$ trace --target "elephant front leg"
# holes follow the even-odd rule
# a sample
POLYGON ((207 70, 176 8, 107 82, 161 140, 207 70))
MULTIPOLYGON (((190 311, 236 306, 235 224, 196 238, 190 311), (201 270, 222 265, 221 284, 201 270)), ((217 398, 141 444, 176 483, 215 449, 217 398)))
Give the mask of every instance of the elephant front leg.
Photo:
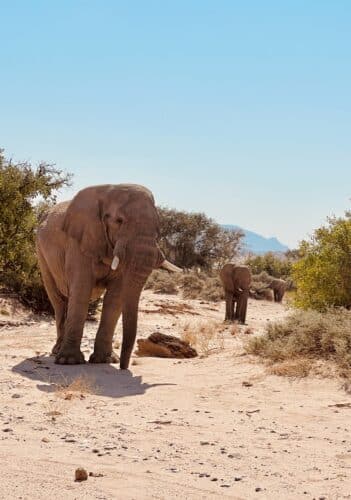
POLYGON ((248 295, 248 291, 243 291, 240 295, 238 299, 237 308, 237 317, 239 321, 241 324, 245 324, 247 311, 248 295))
POLYGON ((225 296, 226 307, 225 314, 225 321, 233 321, 234 317, 234 298, 232 293, 226 291, 225 296))
POLYGON ((90 295, 90 291, 85 291, 85 294, 80 291, 71 295, 68 300, 68 305, 65 326, 65 334, 55 358, 55 363, 60 364, 81 364, 85 362, 84 356, 80 349, 80 348, 84 325, 87 315, 90 295))
POLYGON ((107 290, 104 298, 103 305, 102 314, 94 345, 94 351, 90 357, 89 362, 92 363, 117 363, 119 360, 118 356, 113 350, 112 344, 115 328, 118 320, 121 314, 122 306, 121 300, 120 285, 118 288, 113 290, 107 290))

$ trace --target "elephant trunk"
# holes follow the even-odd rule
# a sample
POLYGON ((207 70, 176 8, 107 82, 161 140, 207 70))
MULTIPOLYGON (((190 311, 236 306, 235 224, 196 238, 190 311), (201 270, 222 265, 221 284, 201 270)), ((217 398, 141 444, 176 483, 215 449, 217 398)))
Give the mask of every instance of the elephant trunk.
POLYGON ((121 352, 120 365, 120 369, 128 369, 130 359, 134 345, 137 331, 137 323, 139 299, 140 298, 141 288, 139 289, 129 290, 125 297, 122 310, 123 332, 123 336, 121 352))
POLYGON ((129 243, 123 245, 122 243, 116 245, 114 253, 120 260, 124 267, 123 278, 123 289, 122 294, 123 298, 122 309, 123 338, 121 352, 120 369, 128 369, 131 354, 134 346, 137 330, 137 321, 139 301, 141 292, 146 281, 151 272, 156 266, 158 260, 160 251, 154 239, 139 238, 138 243, 133 245, 129 243))

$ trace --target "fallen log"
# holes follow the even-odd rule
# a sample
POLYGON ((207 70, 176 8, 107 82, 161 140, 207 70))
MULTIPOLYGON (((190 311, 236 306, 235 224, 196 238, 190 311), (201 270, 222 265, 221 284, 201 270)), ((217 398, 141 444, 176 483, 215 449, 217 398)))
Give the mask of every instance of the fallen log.
POLYGON ((149 356, 167 358, 192 358, 197 356, 197 351, 189 345, 190 344, 176 337, 155 332, 146 339, 137 339, 138 349, 135 354, 141 357, 149 356))

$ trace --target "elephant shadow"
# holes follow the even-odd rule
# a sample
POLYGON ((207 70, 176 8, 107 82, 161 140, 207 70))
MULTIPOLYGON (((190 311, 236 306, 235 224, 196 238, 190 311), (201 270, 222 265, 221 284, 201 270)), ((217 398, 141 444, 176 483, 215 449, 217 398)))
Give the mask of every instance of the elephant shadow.
POLYGON ((120 398, 144 394, 150 388, 161 386, 176 385, 169 383, 160 383, 150 384, 142 382, 142 376, 134 376, 130 370, 121 370, 113 365, 105 364, 58 365, 54 363, 54 358, 51 356, 43 355, 25 359, 13 367, 12 371, 24 377, 40 382, 37 387, 40 391, 52 393, 64 388, 70 389, 71 384, 77 384, 78 379, 82 386, 81 391, 96 395, 114 398, 120 398))

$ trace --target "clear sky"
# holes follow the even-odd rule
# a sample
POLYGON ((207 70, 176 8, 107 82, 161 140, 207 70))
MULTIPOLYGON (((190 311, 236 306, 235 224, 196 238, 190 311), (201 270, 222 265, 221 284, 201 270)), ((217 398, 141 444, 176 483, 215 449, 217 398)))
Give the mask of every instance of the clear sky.
POLYGON ((351 2, 347 0, 98 0, 21 0, 0 0, 0 146, 16 160, 49 161, 74 174, 74 187, 61 196, 66 199, 83 186, 106 183, 135 182, 151 187, 158 203, 176 208, 204 212, 221 223, 233 223, 268 236, 274 235, 291 247, 309 234, 331 214, 341 215, 350 207, 351 183, 351 2))

